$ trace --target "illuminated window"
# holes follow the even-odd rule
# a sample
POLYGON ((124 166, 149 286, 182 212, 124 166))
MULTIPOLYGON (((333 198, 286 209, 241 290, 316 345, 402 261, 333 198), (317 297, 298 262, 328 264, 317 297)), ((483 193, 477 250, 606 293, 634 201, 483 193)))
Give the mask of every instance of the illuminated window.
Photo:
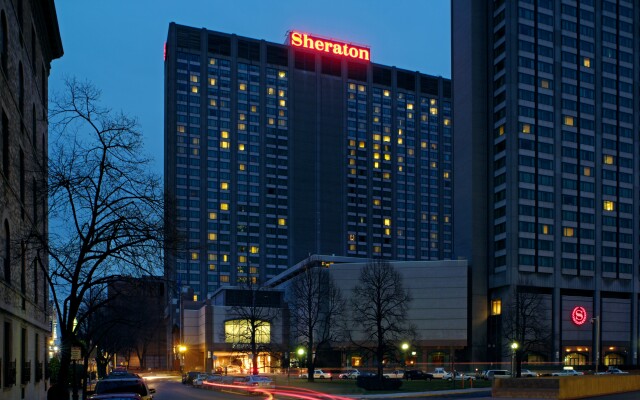
POLYGON ((445 126, 449 126, 451 124, 451 120, 448 118, 444 118, 443 123, 445 126))
POLYGON ((250 253, 253 254, 258 254, 259 252, 259 248, 256 246, 251 246, 250 249, 250 253))
POLYGON ((238 150, 241 151, 245 151, 245 144, 241 143, 239 144, 238 145, 238 150))
POLYGON ((614 211, 614 204, 616 204, 612 201, 607 200, 603 201, 603 209, 606 211, 614 211))
POLYGON ((604 164, 612 165, 614 162, 614 157, 611 155, 604 154, 603 160, 604 164))
POLYGON ((373 136, 373 140, 376 141, 380 141, 381 139, 381 135, 379 134, 374 134, 373 136))
POLYGON ((365 148, 366 143, 364 141, 360 141, 358 145, 359 148, 365 148))
POLYGON ((504 135, 505 131, 504 125, 502 125, 498 128, 498 132, 500 136, 504 135))
POLYGON ((445 216, 444 218, 444 222, 447 223, 451 222, 450 221, 450 217, 449 216, 445 216))
POLYGON ((218 219, 217 218, 217 213, 213 212, 210 212, 209 215, 209 219, 212 220, 218 219))
POLYGON ((246 129, 246 124, 244 123, 238 123, 238 130, 243 131, 247 130, 246 129))
POLYGON ((214 271, 216 268, 215 264, 208 264, 208 268, 210 271, 214 271))
POLYGON ((437 163, 434 161, 433 160, 430 164, 431 168, 437 168, 437 163))
POLYGON ((449 177, 449 173, 450 172, 446 171, 443 173, 443 177, 446 179, 450 178, 449 177))
POLYGON ((356 160, 354 159, 349 159, 349 165, 356 165, 356 160))
POLYGON ((523 124, 522 125, 522 133, 526 133, 527 134, 531 133, 531 128, 530 124, 526 123, 525 123, 523 124))
POLYGON ((570 227, 564 227, 563 230, 563 236, 566 237, 574 237, 574 228, 570 227))
POLYGON ((501 315, 501 299, 495 299, 491 301, 491 315, 494 316, 501 315))
POLYGON ((195 148, 193 149, 191 149, 191 151, 192 155, 196 155, 196 157, 199 153, 199 149, 195 148))
POLYGON ((591 61, 589 57, 583 57, 583 66, 587 68, 591 68, 591 61))
POLYGON ((238 166, 240 171, 244 171, 246 169, 246 165, 243 163, 239 163, 239 165, 238 166))
MULTIPOLYGON (((215 78, 209 78, 209 85, 211 86, 215 86, 217 81, 216 80, 215 78)), ((215 107, 215 104, 211 104, 214 105, 215 107)))
POLYGON ((385 154, 384 155, 384 160, 389 161, 391 160, 391 155, 387 153, 385 154))
POLYGON ((384 221, 384 226, 391 226, 391 219, 389 218, 385 218, 384 221))
POLYGON ((281 89, 279 90, 278 91, 278 96, 281 97, 285 97, 285 91, 281 89))
POLYGON ((224 262, 228 262, 228 254, 223 254, 222 257, 222 261, 224 262))
POLYGON ((354 90, 355 92, 356 88, 356 84, 354 83, 349 83, 348 88, 349 86, 349 90, 354 90))
POLYGON ((246 91, 247 87, 246 83, 239 83, 239 90, 242 91, 246 91))
POLYGON ((573 116, 564 116, 564 122, 563 120, 564 125, 570 126, 574 126, 574 120, 573 116))
POLYGON ((437 105, 437 100, 435 99, 430 99, 430 105, 437 105))
POLYGON ((221 182, 220 187, 223 190, 228 190, 229 186, 229 183, 227 182, 221 182))
POLYGON ((391 141, 391 137, 389 136, 383 136, 383 142, 390 143, 391 141))
POLYGON ((228 138, 229 138, 229 132, 227 131, 221 131, 221 137, 225 139, 228 138))
POLYGON ((194 83, 198 83, 199 81, 199 77, 196 75, 191 75, 190 77, 190 81, 194 83))
POLYGON ((221 203, 220 205, 220 209, 223 210, 229 210, 229 204, 227 203, 221 203))
POLYGON ((251 321, 238 319, 238 320, 225 321, 225 343, 251 343, 252 335, 255 339, 255 343, 270 343, 271 323, 261 320, 251 321), (252 323, 254 329, 250 328, 252 323))
POLYGON ((403 171, 403 166, 398 166, 398 171, 401 172, 403 171))
POLYGON ((436 115, 438 114, 438 110, 437 107, 430 107, 430 114, 432 115, 436 115))
POLYGON ((199 258, 199 256, 197 252, 192 252, 191 255, 191 260, 198 260, 199 258))
POLYGON ((196 86, 191 86, 191 92, 194 93, 198 93, 199 91, 198 87, 196 86))
POLYGON ((375 161, 373 166, 377 169, 380 168, 380 163, 377 161, 375 161))
POLYGON ((379 199, 374 199, 373 201, 373 205, 376 206, 380 206, 381 204, 381 200, 379 199))
POLYGON ((388 172, 384 172, 383 175, 383 179, 387 180, 390 179, 390 173, 388 172))
POLYGON ((229 276, 227 275, 221 275, 220 278, 220 282, 223 283, 228 283, 229 281, 229 276))
POLYGON ((273 118, 268 118, 268 125, 275 125, 275 119, 273 118))
POLYGON ((347 240, 351 241, 355 241, 355 234, 349 234, 349 239, 347 240))
POLYGON ((278 221, 278 225, 282 226, 286 226, 286 219, 284 218, 279 218, 278 221))
POLYGON ((238 116, 238 119, 241 121, 245 121, 246 119, 246 114, 242 113, 241 112, 238 116))
POLYGON ((247 261, 247 257, 243 255, 240 255, 238 258, 238 262, 241 263, 246 263, 247 261))
POLYGON ((412 110, 414 109, 414 105, 412 103, 408 103, 407 106, 407 110, 412 110))
POLYGON ((384 231, 384 235, 389 235, 387 236, 391 235, 391 231, 390 228, 385 228, 384 231))
POLYGON ((256 105, 252 105, 250 109, 250 111, 254 113, 257 112, 257 107, 256 105))
POLYGON ((550 225, 542 225, 542 234, 546 234, 545 235, 549 234, 550 231, 549 226, 550 225))
POLYGON ((591 176, 591 168, 589 167, 583 167, 583 175, 586 176, 591 176))
POLYGON ((220 143, 220 147, 224 149, 228 149, 230 147, 230 143, 226 141, 221 141, 220 143))
POLYGON ((349 250, 352 251, 356 251, 357 249, 357 248, 356 244, 350 244, 349 246, 349 250))
POLYGON ((177 127, 177 131, 180 133, 185 133, 186 129, 185 130, 185 126, 178 125, 177 127))
POLYGON ((213 241, 217 240, 217 237, 216 233, 208 233, 208 240, 213 241))
POLYGON ((549 80, 545 79, 541 79, 540 82, 540 86, 543 88, 548 89, 550 86, 549 80))
POLYGON ((211 65, 215 65, 216 63, 216 59, 214 58, 209 58, 209 64, 211 65))
POLYGON ((208 260, 211 261, 216 261, 217 259, 217 254, 208 254, 208 260))
POLYGON ((268 87, 267 90, 267 94, 270 95, 274 95, 275 93, 275 89, 271 87, 268 87))
POLYGON ((381 253, 381 247, 379 246, 374 246, 373 249, 374 253, 381 253))
POLYGON ((285 78, 287 75, 286 71, 280 70, 278 73, 278 77, 281 78, 285 78))
POLYGON ((355 169, 350 169, 350 173, 351 175, 355 175, 356 173, 356 169, 354 168, 355 169))
POLYGON ((193 301, 198 301, 198 296, 199 295, 195 294, 193 296, 193 301))
POLYGON ((217 105, 217 101, 214 99, 210 99, 209 101, 209 105, 213 107, 216 107, 217 105))
POLYGON ((404 162, 404 158, 402 156, 398 156, 397 162, 399 163, 403 163, 404 162))
POLYGON ((397 141, 398 145, 402 145, 403 143, 403 138, 401 138, 399 137, 397 141))
POLYGON ((284 107, 286 107, 286 100, 282 99, 280 100, 279 101, 279 106, 284 107))
POLYGON ((388 90, 384 90, 383 92, 383 96, 388 97, 390 96, 390 91, 388 90))

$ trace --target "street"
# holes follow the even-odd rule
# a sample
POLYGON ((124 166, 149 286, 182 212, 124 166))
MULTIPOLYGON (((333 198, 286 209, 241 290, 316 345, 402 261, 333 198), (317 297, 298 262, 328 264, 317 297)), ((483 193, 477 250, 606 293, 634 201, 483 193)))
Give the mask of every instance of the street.
POLYGON ((167 400, 188 399, 199 400, 222 399, 237 399, 243 396, 238 394, 234 394, 226 392, 209 390, 197 389, 187 385, 182 384, 177 378, 173 379, 169 379, 147 380, 149 387, 156 389, 156 393, 154 396, 154 400, 167 400))

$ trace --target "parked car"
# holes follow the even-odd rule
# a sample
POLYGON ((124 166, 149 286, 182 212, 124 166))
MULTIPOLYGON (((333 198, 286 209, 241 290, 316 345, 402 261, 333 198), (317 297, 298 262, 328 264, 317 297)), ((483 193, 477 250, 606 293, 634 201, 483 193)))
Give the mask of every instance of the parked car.
POLYGON ((628 372, 620 370, 619 368, 610 366, 605 373, 608 374, 629 374, 628 372))
POLYGON ((453 379, 454 380, 460 380, 469 381, 474 380, 477 378, 473 375, 467 374, 460 372, 456 371, 455 374, 456 375, 452 378, 448 378, 449 380, 453 379))
MULTIPOLYGON (((314 372, 314 376, 313 374, 314 379, 330 379, 332 375, 328 372, 325 372, 320 369, 315 369, 314 372)), ((299 378, 308 378, 308 374, 309 373, 305 372, 299 375, 299 378)))
POLYGON ((428 375, 423 371, 419 370, 408 370, 404 372, 403 378, 409 380, 423 380, 428 379, 428 375))
POLYGON ((359 372, 357 369, 353 369, 351 370, 347 370, 340 373, 339 372, 338 378, 341 379, 354 379, 356 378, 351 378, 351 375, 354 374, 359 374, 359 372))
POLYGON ((571 369, 567 369, 565 370, 554 372, 550 375, 555 376, 580 376, 584 375, 584 373, 580 371, 578 371, 571 369))
POLYGON ((194 379, 196 379, 200 373, 196 371, 190 371, 186 373, 185 373, 182 378, 182 383, 190 385, 193 384, 194 379))
POLYGON ((393 371, 388 373, 384 373, 383 375, 385 378, 389 378, 402 379, 404 376, 405 371, 403 370, 395 370, 393 371))
POLYGON ((240 381, 239 384, 244 386, 248 386, 254 388, 267 388, 271 389, 275 388, 275 384, 271 378, 265 376, 255 375, 249 375, 244 378, 244 380, 240 381))
POLYGON ((128 378, 108 379, 99 380, 96 384, 95 389, 95 395, 100 395, 116 393, 120 394, 125 393, 136 393, 144 400, 152 400, 155 389, 148 387, 144 379, 140 378, 128 378))
POLYGON ((483 377, 484 380, 488 380, 504 378, 510 378, 511 376, 511 372, 507 370, 487 370, 483 377))
POLYGON ((443 379, 448 380, 452 378, 452 374, 448 372, 443 368, 438 367, 440 368, 435 368, 434 371, 427 373, 427 379, 443 379))
POLYGON ((521 369, 521 377, 538 377, 539 375, 539 374, 530 370, 526 369, 521 369))
POLYGON ((94 395, 89 398, 91 400, 142 400, 142 398, 139 394, 135 393, 112 393, 114 394, 94 395))
POLYGON ((206 374, 198 374, 198 375, 193 381, 192 385, 195 387, 200 387, 204 384, 202 383, 205 382, 209 376, 206 374))

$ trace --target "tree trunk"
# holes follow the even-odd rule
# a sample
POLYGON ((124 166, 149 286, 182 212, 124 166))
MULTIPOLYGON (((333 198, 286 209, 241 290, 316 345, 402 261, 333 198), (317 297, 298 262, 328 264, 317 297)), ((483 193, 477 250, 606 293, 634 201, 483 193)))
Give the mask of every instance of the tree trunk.
POLYGON ((58 384, 68 391, 69 385, 71 366, 71 349, 73 341, 71 338, 63 333, 61 338, 60 359, 60 367, 58 375, 58 384))

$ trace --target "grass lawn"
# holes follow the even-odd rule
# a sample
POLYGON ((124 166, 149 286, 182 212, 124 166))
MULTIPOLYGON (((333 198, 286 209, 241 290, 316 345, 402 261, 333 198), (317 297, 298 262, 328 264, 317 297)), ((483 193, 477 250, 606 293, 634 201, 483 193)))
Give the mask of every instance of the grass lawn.
MULTIPOLYGON (((292 376, 288 379, 286 375, 272 375, 271 377, 277 386, 289 386, 309 389, 330 394, 343 394, 390 393, 383 391, 375 391, 369 392, 356 386, 356 380, 340 379, 329 380, 325 379, 317 379, 313 382, 307 382, 307 380, 292 376)), ((399 391, 392 391, 393 393, 398 392, 421 392, 437 390, 441 390, 462 389, 462 382, 458 381, 444 381, 440 380, 428 381, 409 381, 403 380, 402 385, 399 391)), ((480 380, 473 383, 473 388, 491 387, 491 382, 480 380)), ((469 388, 469 383, 465 382, 465 388, 469 388)))

